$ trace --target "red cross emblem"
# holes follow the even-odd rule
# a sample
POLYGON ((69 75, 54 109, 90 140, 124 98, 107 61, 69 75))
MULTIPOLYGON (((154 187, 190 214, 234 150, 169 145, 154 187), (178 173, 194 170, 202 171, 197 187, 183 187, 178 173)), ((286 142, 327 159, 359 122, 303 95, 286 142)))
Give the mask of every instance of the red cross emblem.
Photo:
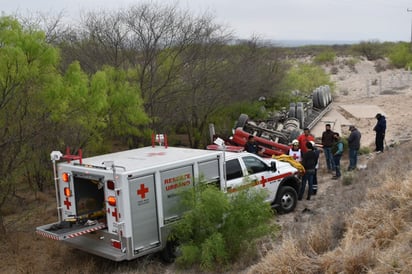
POLYGON ((145 187, 145 185, 144 184, 140 184, 140 189, 137 190, 137 195, 140 195, 142 199, 144 199, 146 195, 146 193, 150 192, 149 191, 149 188, 145 187))
POLYGON ((265 186, 265 184, 269 181, 265 178, 263 177, 265 176, 262 176, 260 182, 264 188, 265 186))
POLYGON ((64 205, 66 205, 68 211, 70 209, 71 203, 72 202, 70 202, 68 197, 67 196, 65 202, 64 200, 64 205))
POLYGON ((146 154, 150 157, 155 156, 161 156, 165 155, 165 152, 159 152, 157 153, 154 152, 146 154))
POLYGON ((116 222, 118 222, 118 218, 117 209, 115 208, 112 212, 112 216, 115 217, 116 222))
POLYGON ((298 157, 297 154, 293 154, 293 156, 292 156, 295 160, 299 158, 298 157))

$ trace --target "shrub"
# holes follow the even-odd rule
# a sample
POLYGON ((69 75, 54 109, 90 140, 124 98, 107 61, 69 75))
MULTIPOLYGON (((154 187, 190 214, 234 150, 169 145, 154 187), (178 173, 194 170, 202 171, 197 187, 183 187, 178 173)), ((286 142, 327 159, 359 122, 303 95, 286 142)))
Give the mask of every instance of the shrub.
POLYGON ((353 171, 349 171, 351 172, 347 172, 343 173, 342 180, 342 184, 345 185, 351 185, 353 183, 355 176, 355 172, 353 171))
POLYGON ((385 71, 387 69, 387 65, 384 61, 380 60, 377 60, 375 63, 375 70, 377 73, 385 71))
POLYGON ((330 73, 334 75, 338 74, 339 71, 338 67, 334 66, 330 69, 330 73))
POLYGON ((191 208, 173 228, 172 237, 176 237, 179 241, 181 246, 181 254, 176 260, 177 265, 181 267, 187 268, 197 264, 203 270, 208 271, 226 267, 230 261, 230 263, 237 259, 243 250, 249 250, 250 246, 254 244, 257 238, 269 234, 272 228, 269 222, 273 215, 270 205, 264 201, 267 194, 265 191, 257 191, 252 188, 242 191, 230 196, 225 194, 215 187, 200 185, 183 194, 182 202, 182 206, 191 208))
POLYGON ((371 153, 371 149, 368 147, 361 147, 358 152, 359 152, 360 155, 366 155, 371 153))
POLYGON ((349 95, 349 90, 347 88, 344 88, 340 89, 340 94, 344 95, 345 96, 349 95))
POLYGON ((349 59, 345 59, 344 63, 349 67, 351 71, 356 72, 357 72, 356 67, 356 65, 359 61, 359 59, 355 58, 351 58, 349 59))
POLYGON ((335 52, 328 50, 329 51, 325 51, 319 54, 314 58, 314 62, 318 64, 333 64, 336 58, 336 56, 335 52))
POLYGON ((384 58, 384 53, 385 53, 384 49, 382 45, 379 41, 363 41, 358 44, 353 45, 352 48, 353 51, 367 58, 367 60, 371 61, 379 59, 384 58))
POLYGON ((302 94, 307 95, 312 94, 313 90, 320 86, 324 85, 334 86, 330 79, 330 76, 319 66, 311 64, 297 64, 288 71, 285 77, 282 81, 282 89, 291 91, 292 90, 299 90, 302 94))
POLYGON ((389 55, 389 59, 392 65, 393 65, 397 68, 406 68, 411 66, 412 62, 412 55, 410 51, 410 45, 407 43, 400 43, 395 46, 392 49, 389 55))

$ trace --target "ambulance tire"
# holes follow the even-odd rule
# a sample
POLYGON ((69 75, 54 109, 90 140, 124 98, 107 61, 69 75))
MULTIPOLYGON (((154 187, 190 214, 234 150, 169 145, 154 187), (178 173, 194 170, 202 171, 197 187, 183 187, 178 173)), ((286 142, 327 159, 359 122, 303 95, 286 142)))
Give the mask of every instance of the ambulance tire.
POLYGON ((179 247, 179 243, 175 240, 169 240, 171 241, 167 241, 165 248, 162 250, 161 251, 160 255, 162 260, 166 263, 173 263, 175 260, 177 256, 179 247))
POLYGON ((296 191, 293 187, 289 186, 282 186, 278 191, 278 193, 275 202, 276 207, 275 208, 278 213, 283 214, 292 212, 295 208, 297 204, 298 198, 297 192, 296 191))

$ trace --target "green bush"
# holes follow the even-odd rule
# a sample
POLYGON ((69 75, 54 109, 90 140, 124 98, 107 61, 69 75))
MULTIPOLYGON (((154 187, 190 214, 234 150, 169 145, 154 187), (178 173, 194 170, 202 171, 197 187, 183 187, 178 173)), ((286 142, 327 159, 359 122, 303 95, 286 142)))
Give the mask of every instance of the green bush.
POLYGON ((365 147, 361 147, 359 151, 359 154, 362 155, 367 155, 371 153, 371 149, 369 147, 363 146, 365 147))
POLYGON ((346 186, 350 185, 354 182, 355 176, 355 171, 351 171, 349 172, 344 172, 342 178, 342 184, 346 186))
POLYGON ((410 51, 410 44, 408 43, 399 43, 393 47, 389 55, 389 57, 391 64, 395 66, 397 68, 406 68, 411 67, 412 63, 412 55, 410 51))
POLYGON ((358 44, 354 44, 352 47, 353 53, 358 54, 367 58, 367 60, 371 61, 379 59, 383 59, 385 56, 385 48, 384 44, 383 44, 378 41, 370 40, 372 41, 363 41, 358 44))
POLYGON ((282 82, 281 86, 283 90, 289 91, 298 90, 304 95, 312 95, 313 90, 323 85, 329 85, 333 89, 334 85, 329 76, 320 66, 312 64, 306 64, 298 63, 289 70, 286 75, 282 82))
POLYGON ((333 64, 336 58, 336 53, 332 51, 328 50, 319 54, 314 58, 314 62, 317 64, 333 64))
POLYGON ((207 271, 216 270, 227 267, 231 263, 242 256, 242 250, 249 250, 250 246, 255 244, 255 240, 276 230, 269 224, 273 214, 269 204, 264 201, 267 194, 264 190, 258 191, 253 187, 237 193, 233 195, 227 195, 216 188, 212 186, 205 186, 201 184, 182 195, 182 206, 191 208, 175 226, 172 232, 172 236, 177 238, 181 247, 181 255, 176 259, 176 263, 179 267, 186 268, 198 265, 202 270, 207 271))

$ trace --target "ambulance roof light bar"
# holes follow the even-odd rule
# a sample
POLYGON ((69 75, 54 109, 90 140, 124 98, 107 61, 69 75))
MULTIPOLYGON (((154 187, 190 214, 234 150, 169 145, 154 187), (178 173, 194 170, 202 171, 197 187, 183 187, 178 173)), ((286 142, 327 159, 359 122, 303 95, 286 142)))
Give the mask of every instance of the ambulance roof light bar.
POLYGON ((70 149, 68 146, 66 149, 66 154, 61 157, 66 160, 69 164, 71 160, 79 160, 79 163, 82 164, 82 149, 78 149, 78 155, 74 155, 70 154, 70 149))
POLYGON ((165 149, 166 148, 168 147, 168 143, 167 136, 166 134, 154 134, 153 132, 152 137, 152 147, 156 147, 155 146, 156 141, 159 145, 160 146, 164 145, 165 149))

